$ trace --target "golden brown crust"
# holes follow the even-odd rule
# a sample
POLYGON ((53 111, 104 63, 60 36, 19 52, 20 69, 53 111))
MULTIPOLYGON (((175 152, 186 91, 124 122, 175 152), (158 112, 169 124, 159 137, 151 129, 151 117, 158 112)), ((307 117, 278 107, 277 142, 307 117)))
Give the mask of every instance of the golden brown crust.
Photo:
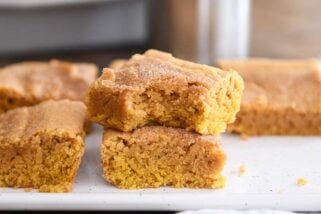
POLYGON ((17 107, 33 105, 45 100, 53 99, 54 100, 66 99, 83 101, 88 86, 96 79, 98 71, 96 66, 94 64, 84 63, 69 63, 56 60, 52 60, 49 62, 26 62, 10 65, 0 69, 0 113, 17 107))
POLYGON ((25 107, 12 110, 0 115, 0 138, 2 145, 7 141, 11 144, 18 139, 19 143, 32 137, 34 134, 44 132, 54 132, 58 134, 68 133, 69 136, 75 137, 83 133, 86 115, 85 114, 85 106, 82 102, 65 100, 59 101, 52 101, 50 100, 31 107, 25 107))
POLYGON ((239 104, 243 88, 243 82, 240 76, 234 71, 226 72, 216 68, 189 62, 175 58, 170 54, 154 50, 150 50, 142 55, 135 55, 121 67, 115 70, 106 68, 101 76, 90 88, 86 98, 86 102, 90 119, 107 127, 116 128, 123 131, 129 131, 147 124, 156 122, 156 123, 171 126, 186 128, 189 130, 195 130, 200 133, 209 134, 219 133, 225 130, 226 124, 234 121, 236 112, 239 110, 239 104))
POLYGON ((240 73, 245 82, 245 89, 241 104, 241 111, 238 113, 236 122, 230 125, 228 129, 233 132, 238 132, 251 135, 274 134, 289 134, 293 135, 298 134, 308 135, 321 134, 321 72, 319 62, 315 60, 280 60, 258 59, 252 59, 248 60, 222 60, 217 64, 223 69, 234 69, 240 73))
POLYGON ((219 136, 204 136, 181 129, 158 126, 151 126, 139 128, 132 132, 121 132, 113 130, 105 130, 101 152, 104 175, 105 179, 120 188, 145 188, 165 186, 200 188, 219 188, 224 186, 224 179, 220 174, 224 166, 226 157, 219 144, 220 140, 219 136))
POLYGON ((62 101, 46 101, 32 107, 25 107, 12 110, 0 115, 0 186, 28 188, 35 188, 41 191, 52 192, 61 192, 70 191, 84 152, 84 127, 86 119, 85 107, 83 102, 64 100, 62 101))
POLYGON ((143 87, 154 82, 158 82, 166 80, 176 82, 179 84, 181 82, 187 82, 201 85, 207 88, 218 87, 217 82, 223 77, 229 76, 233 73, 228 73, 216 68, 205 65, 198 64, 175 58, 171 54, 154 50, 148 50, 142 55, 136 54, 126 63, 117 70, 105 69, 103 74, 100 78, 104 85, 108 86, 111 85, 117 90, 134 89, 138 89, 139 87, 143 87))

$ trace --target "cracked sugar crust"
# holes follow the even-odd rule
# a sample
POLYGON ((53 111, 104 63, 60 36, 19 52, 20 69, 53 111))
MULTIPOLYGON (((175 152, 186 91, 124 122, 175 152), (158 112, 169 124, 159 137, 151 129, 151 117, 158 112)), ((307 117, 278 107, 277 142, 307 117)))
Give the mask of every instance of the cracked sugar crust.
POLYGON ((38 133, 45 132, 51 132, 59 134, 66 134, 75 137, 83 134, 84 126, 86 119, 86 110, 85 106, 82 102, 65 100, 59 101, 53 101, 49 100, 32 107, 24 107, 12 110, 0 115, 0 144, 2 145, 7 143, 12 144, 13 142, 20 143, 38 133))
POLYGON ((72 190, 73 182, 77 173, 84 150, 84 128, 86 121, 86 113, 85 106, 82 102, 65 100, 59 101, 54 101, 50 100, 31 107, 24 107, 12 110, 0 115, 0 187, 35 188, 42 192, 68 192, 72 190))
POLYGON ((10 65, 0 69, 0 113, 17 107, 33 105, 45 100, 54 99, 54 100, 67 99, 83 101, 87 88, 96 78, 98 73, 98 69, 94 64, 86 63, 72 63, 55 60, 52 60, 48 62, 24 62, 10 65))
POLYGON ((115 66, 119 69, 117 70, 104 69, 104 73, 100 78, 103 85, 111 85, 119 90, 132 89, 137 89, 141 87, 144 87, 152 82, 161 81, 183 81, 201 85, 207 88, 218 87, 217 82, 223 77, 230 75, 230 74, 217 68, 211 67, 206 65, 198 64, 175 58, 170 54, 155 50, 149 50, 142 55, 138 54, 134 55, 130 60, 117 62, 115 62, 120 64, 115 66))
POLYGON ((164 125, 185 128, 205 134, 212 134, 221 132, 225 130, 226 124, 234 121, 236 112, 239 110, 239 104, 243 88, 243 82, 240 76, 236 72, 232 71, 227 72, 219 69, 174 58, 171 54, 154 50, 150 50, 141 55, 137 54, 127 61, 121 61, 122 65, 118 65, 117 69, 106 68, 100 78, 91 86, 87 95, 86 102, 90 119, 105 126, 126 131, 152 123, 162 124, 164 125))
POLYGON ((308 135, 321 134, 321 72, 318 60, 281 60, 259 59, 250 59, 248 60, 221 60, 217 65, 223 69, 234 69, 239 72, 245 82, 245 88, 241 104, 241 109, 238 115, 235 123, 230 125, 229 130, 252 135, 271 134, 289 134, 294 135, 299 134, 308 135))
POLYGON ((219 188, 224 187, 224 177, 220 174, 225 164, 226 157, 220 145, 220 140, 219 136, 204 136, 191 132, 187 132, 182 129, 158 126, 147 126, 137 129, 132 132, 121 132, 109 129, 105 130, 103 140, 101 153, 103 169, 103 175, 105 179, 120 188, 132 189, 143 188, 154 188, 164 186, 200 188, 219 188))
POLYGON ((303 112, 312 111, 321 112, 321 72, 319 62, 316 60, 279 60, 257 59, 251 59, 249 60, 222 60, 217 64, 223 69, 233 69, 240 73, 246 84, 244 95, 242 101, 242 105, 249 105, 255 103, 277 108, 293 108, 303 112))

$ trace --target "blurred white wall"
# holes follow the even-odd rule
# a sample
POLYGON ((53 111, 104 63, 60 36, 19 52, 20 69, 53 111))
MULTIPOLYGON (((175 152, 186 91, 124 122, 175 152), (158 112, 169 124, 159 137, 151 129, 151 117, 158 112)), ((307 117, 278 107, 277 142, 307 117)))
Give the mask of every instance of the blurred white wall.
POLYGON ((321 11, 321 0, 268 0, 253 0, 251 39, 250 50, 250 56, 255 57, 292 58, 304 58, 317 57, 321 58, 321 11))

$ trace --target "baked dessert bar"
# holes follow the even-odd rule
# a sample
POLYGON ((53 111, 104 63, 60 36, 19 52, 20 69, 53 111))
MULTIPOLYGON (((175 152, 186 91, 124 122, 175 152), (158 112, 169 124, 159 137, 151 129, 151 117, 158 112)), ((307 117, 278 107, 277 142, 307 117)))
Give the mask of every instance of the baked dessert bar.
POLYGON ((96 78, 98 73, 98 69, 94 64, 84 63, 71 63, 54 60, 49 61, 51 62, 26 62, 10 65, 0 69, 0 114, 7 111, 18 107, 35 105, 43 101, 51 99, 55 100, 66 99, 83 101, 87 88, 96 78))
POLYGON ((103 140, 101 152, 103 173, 105 179, 120 188, 136 189, 139 188, 154 188, 162 186, 184 187, 197 188, 220 188, 224 186, 225 181, 221 173, 224 166, 226 157, 222 149, 219 144, 221 139, 217 136, 203 136, 193 132, 187 132, 183 129, 159 126, 146 126, 137 129, 132 132, 122 132, 109 129, 105 130, 103 140))
POLYGON ((315 60, 281 60, 259 59, 250 59, 248 60, 222 60, 217 64, 223 69, 234 69, 239 72, 245 82, 245 89, 241 104, 241 109, 237 116, 237 121, 229 126, 228 131, 252 135, 321 135, 321 72, 319 62, 315 60))
POLYGON ((240 76, 234 71, 227 72, 216 68, 185 61, 178 59, 167 53, 154 50, 149 50, 142 55, 136 54, 131 59, 118 69, 112 69, 108 68, 104 69, 102 76, 92 84, 87 95, 86 100, 89 118, 93 121, 101 124, 106 127, 116 128, 123 131, 130 131, 138 127, 153 123, 169 126, 185 128, 188 130, 194 130, 203 134, 215 134, 225 130, 227 124, 233 122, 236 114, 239 110, 240 101, 243 89, 243 82, 240 76))
POLYGON ((84 151, 84 129, 86 113, 85 107, 82 102, 76 101, 63 100, 61 101, 46 101, 31 107, 23 107, 12 110, 0 115, 0 187, 35 188, 42 192, 64 192, 71 191, 73 182, 80 164, 84 151))

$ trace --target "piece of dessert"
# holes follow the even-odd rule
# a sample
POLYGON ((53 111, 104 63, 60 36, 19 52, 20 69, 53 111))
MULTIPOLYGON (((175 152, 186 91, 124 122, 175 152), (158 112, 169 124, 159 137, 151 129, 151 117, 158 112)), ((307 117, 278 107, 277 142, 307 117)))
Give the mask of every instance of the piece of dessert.
POLYGON ((242 133, 248 135, 321 135, 321 72, 319 62, 315 60, 281 60, 259 59, 250 59, 248 60, 222 60, 217 64, 223 69, 234 69, 239 72, 245 82, 245 89, 241 104, 241 110, 237 115, 237 119, 235 123, 229 125, 228 130, 232 132, 242 133))
POLYGON ((14 109, 0 115, 0 187, 35 188, 42 192, 64 192, 71 191, 73 182, 78 170, 84 151, 84 129, 86 118, 86 113, 85 106, 82 102, 76 101, 63 100, 61 101, 46 101, 31 107, 25 107, 14 109))
POLYGON ((137 129, 132 132, 122 132, 109 129, 105 130, 102 144, 101 153, 103 172, 104 178, 111 183, 120 188, 136 189, 139 188, 154 188, 164 186, 199 188, 220 188, 224 186, 225 180, 221 173, 224 166, 226 157, 220 145, 220 138, 217 136, 203 136, 193 132, 187 132, 183 129, 159 126, 147 126, 137 129))
POLYGON ((84 63, 71 63, 54 60, 49 61, 51 62, 27 62, 19 63, 7 66, 0 69, 0 114, 7 111, 18 107, 35 105, 43 101, 51 99, 55 100, 66 99, 83 101, 87 88, 96 78, 98 73, 98 69, 94 64, 84 63))
POLYGON ((232 123, 235 119, 235 115, 239 110, 241 97, 243 89, 243 82, 240 76, 234 71, 227 72, 216 68, 185 61, 178 59, 167 53, 154 50, 149 50, 142 55, 136 54, 127 62, 117 69, 105 68, 101 77, 92 84, 87 95, 86 100, 89 118, 93 121, 101 124, 106 127, 116 128, 123 131, 130 131, 138 127, 154 123, 169 126, 185 128, 191 130, 204 134, 215 134, 224 131, 228 123, 232 123))

